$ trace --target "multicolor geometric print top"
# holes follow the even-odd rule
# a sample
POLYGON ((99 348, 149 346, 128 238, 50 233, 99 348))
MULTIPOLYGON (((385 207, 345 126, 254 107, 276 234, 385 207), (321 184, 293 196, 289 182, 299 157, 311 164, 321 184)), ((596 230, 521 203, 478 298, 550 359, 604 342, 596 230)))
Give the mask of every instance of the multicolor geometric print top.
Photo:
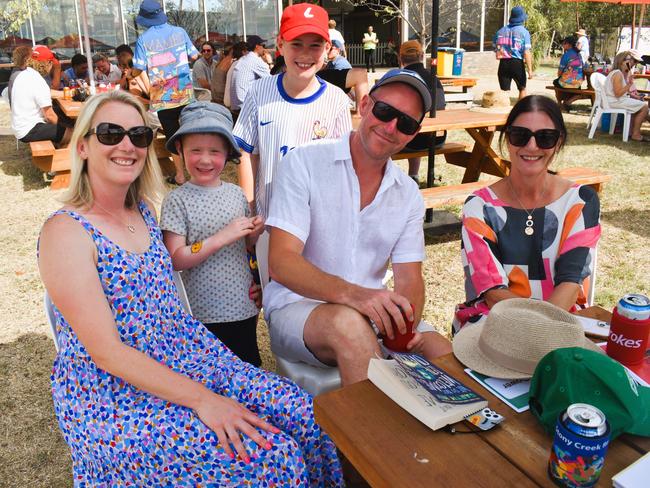
POLYGON ((147 72, 151 85, 149 110, 153 112, 183 106, 194 100, 194 96, 189 59, 198 55, 198 51, 184 29, 166 23, 150 27, 136 41, 133 63, 135 68, 147 72))
POLYGON ((520 25, 512 27, 506 25, 499 29, 496 33, 493 39, 493 45, 497 59, 523 59, 524 51, 532 49, 530 34, 526 28, 520 25))
POLYGON ((468 322, 475 322, 490 312, 483 298, 484 292, 497 288, 504 288, 521 297, 547 300, 557 285, 564 282, 578 283, 581 287, 575 307, 586 305, 594 263, 596 248, 601 234, 599 201, 596 192, 589 186, 573 185, 560 197, 546 206, 533 210, 534 234, 529 236, 524 233, 528 211, 507 206, 488 186, 475 192, 466 200, 463 208, 461 257, 465 275, 466 302, 457 307, 454 323, 455 333, 468 322))
POLYGON ((560 61, 559 68, 561 71, 558 81, 559 85, 566 88, 580 88, 584 78, 583 64, 581 54, 576 50, 570 47, 563 55, 560 61))

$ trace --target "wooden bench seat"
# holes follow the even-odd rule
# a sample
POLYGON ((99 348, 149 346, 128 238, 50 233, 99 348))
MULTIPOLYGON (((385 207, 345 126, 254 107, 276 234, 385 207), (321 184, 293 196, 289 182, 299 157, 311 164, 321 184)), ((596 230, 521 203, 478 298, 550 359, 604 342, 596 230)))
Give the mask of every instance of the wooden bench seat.
MULTIPOLYGON (((457 153, 461 152, 465 152, 467 150, 467 146, 464 143, 448 142, 441 147, 436 149, 435 154, 438 155, 444 155, 457 153)), ((428 149, 418 151, 403 151, 399 153, 394 154, 390 159, 396 160, 413 158, 420 157, 428 157, 429 151, 428 149)))
MULTIPOLYGON (((425 203, 427 209, 440 207, 453 204, 462 204, 471 193, 482 188, 491 185, 495 180, 482 181, 453 185, 441 186, 422 189, 420 191, 425 203)), ((581 167, 563 169, 557 173, 561 176, 578 184, 591 186, 599 193, 602 189, 602 185, 611 180, 612 176, 590 168, 581 167)))
POLYGON ((35 166, 45 173, 54 173, 51 183, 51 189, 59 189, 68 187, 70 175, 70 165, 69 148, 56 149, 51 141, 34 141, 29 143, 32 156, 32 161, 35 166))
MULTIPOLYGON (((50 187, 52 189, 59 189, 66 188, 69 183, 71 164, 69 153, 69 148, 56 149, 51 141, 35 141, 29 143, 32 156, 32 161, 35 166, 45 173, 51 174, 54 173, 50 187)), ((165 146, 165 137, 160 133, 154 141, 154 148, 163 173, 166 176, 175 175, 175 169, 170 153, 165 146)))
POLYGON ((581 97, 579 98, 590 99, 593 106, 595 99, 595 91, 592 89, 563 88, 558 87, 554 85, 550 85, 545 88, 550 89, 560 93, 564 93, 571 94, 577 96, 581 97))

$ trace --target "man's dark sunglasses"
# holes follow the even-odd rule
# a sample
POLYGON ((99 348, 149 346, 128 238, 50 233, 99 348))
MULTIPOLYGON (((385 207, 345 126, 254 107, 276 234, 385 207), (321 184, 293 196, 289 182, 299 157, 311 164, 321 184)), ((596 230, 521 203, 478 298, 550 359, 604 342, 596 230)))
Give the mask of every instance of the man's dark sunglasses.
POLYGON ((202 49, 201 53, 202 51, 202 53, 213 52, 213 50, 211 49, 202 49))
POLYGON ((542 149, 550 149, 556 146, 561 136, 560 131, 555 129, 542 129, 534 132, 525 127, 517 126, 511 126, 506 129, 508 140, 513 146, 522 147, 526 146, 531 138, 534 137, 538 147, 542 149))
POLYGON ((420 122, 408 115, 400 111, 388 104, 384 102, 376 100, 371 94, 370 97, 373 102, 372 113, 374 117, 383 122, 389 122, 396 118, 397 118, 397 129, 401 132, 407 135, 412 135, 416 133, 420 126, 420 122))
POLYGON ((149 146, 153 139, 153 131, 150 127, 144 126, 136 126, 126 130, 119 125, 111 123, 99 123, 96 128, 88 130, 86 137, 95 134, 100 143, 111 146, 119 144, 127 135, 133 145, 140 148, 145 148, 149 146))

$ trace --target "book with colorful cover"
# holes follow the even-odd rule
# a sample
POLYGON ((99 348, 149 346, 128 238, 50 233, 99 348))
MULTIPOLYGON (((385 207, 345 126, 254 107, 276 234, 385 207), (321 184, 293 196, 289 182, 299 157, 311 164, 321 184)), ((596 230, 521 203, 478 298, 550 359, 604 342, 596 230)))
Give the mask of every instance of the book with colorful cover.
POLYGON ((371 359, 368 371, 369 380, 401 407, 433 430, 461 421, 467 416, 479 411, 487 406, 487 401, 468 387, 422 357, 414 354, 400 353, 393 353, 393 360, 371 359))

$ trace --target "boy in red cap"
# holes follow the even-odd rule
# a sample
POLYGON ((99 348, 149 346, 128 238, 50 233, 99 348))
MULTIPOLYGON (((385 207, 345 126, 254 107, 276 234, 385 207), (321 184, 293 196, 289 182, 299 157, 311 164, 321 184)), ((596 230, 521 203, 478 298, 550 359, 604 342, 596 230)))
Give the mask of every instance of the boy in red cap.
POLYGON ((276 165, 287 152, 312 140, 327 138, 340 138, 352 129, 348 98, 342 91, 317 77, 316 73, 323 67, 326 52, 330 49, 327 13, 321 6, 302 2, 284 9, 277 41, 278 47, 286 62, 286 72, 257 80, 250 87, 233 132, 242 152, 239 174, 240 183, 249 201, 254 202, 258 215, 265 218, 268 211, 272 188, 272 181, 276 165))

